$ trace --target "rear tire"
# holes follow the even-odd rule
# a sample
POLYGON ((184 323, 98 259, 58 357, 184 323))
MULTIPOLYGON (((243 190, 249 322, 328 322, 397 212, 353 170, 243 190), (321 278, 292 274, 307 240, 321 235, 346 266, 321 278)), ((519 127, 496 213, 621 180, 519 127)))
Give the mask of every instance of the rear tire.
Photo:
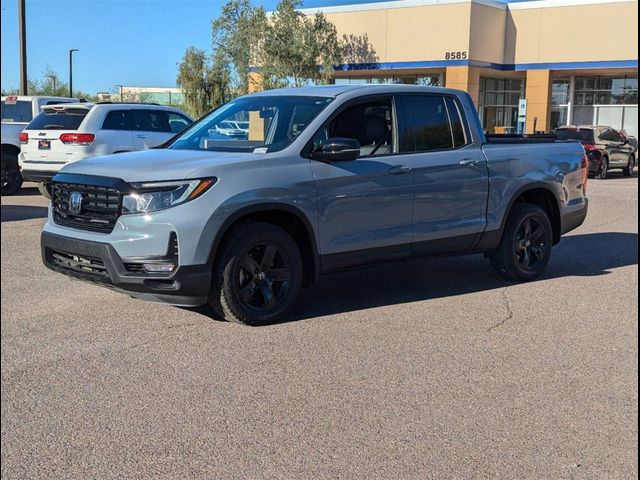
POLYGON ((49 184, 48 184, 44 182, 39 182, 38 184, 37 182, 37 187, 41 195, 50 200, 51 198, 51 192, 49 184))
POLYGON ((209 303, 216 313, 225 320, 252 326, 266 325, 279 321, 286 315, 297 299, 302 285, 303 267, 300 251, 295 241, 283 230, 271 224, 254 222, 246 222, 234 228, 221 246, 214 267, 209 303))
POLYGON ((509 280, 520 281, 532 281, 542 274, 549 260, 553 241, 553 232, 551 223, 546 212, 537 205, 529 204, 516 204, 510 214, 499 247, 489 257, 491 264, 500 275, 509 280))
POLYGON ((627 166, 623 168, 623 172, 624 176, 629 177, 633 176, 633 172, 635 165, 635 159, 634 155, 630 155, 627 166))
POLYGON ((601 166, 596 176, 597 179, 606 179, 608 175, 609 162, 608 158, 604 157, 602 161, 601 166))
POLYGON ((23 181, 19 168, 17 155, 9 151, 5 151, 3 150, 1 154, 1 187, 0 192, 2 196, 8 196, 16 194, 21 188, 23 181))

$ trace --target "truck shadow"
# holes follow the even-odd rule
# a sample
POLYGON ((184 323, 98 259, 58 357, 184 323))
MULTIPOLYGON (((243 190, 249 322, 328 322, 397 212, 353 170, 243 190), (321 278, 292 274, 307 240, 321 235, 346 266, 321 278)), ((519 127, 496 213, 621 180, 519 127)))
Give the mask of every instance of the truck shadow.
MULTIPOLYGON (((457 296, 496 289, 515 284, 503 279, 494 272, 487 259, 480 255, 445 257, 395 263, 324 276, 312 288, 304 289, 294 309, 282 323, 291 322, 324 316, 431 299, 457 296)), ((634 233, 609 232, 567 236, 554 248, 549 266, 537 282, 555 278, 578 276, 596 276, 609 274, 611 269, 638 264, 638 235, 634 233)), ((195 310, 205 315, 210 314, 210 310, 206 307, 195 310)))
POLYGON ((40 218, 46 218, 48 209, 42 206, 16 205, 2 205, 0 211, 0 220, 2 223, 15 221, 19 221, 40 218))
MULTIPOLYGON (((288 321, 293 321, 378 307, 460 295, 491 290, 514 284, 495 274, 487 259, 480 255, 428 259, 412 262, 391 264, 323 277, 316 285, 303 291, 288 321)), ((638 264, 638 234, 611 232, 567 236, 554 248, 549 266, 538 282, 555 278, 575 276, 596 276, 609 274, 611 269, 638 264)))

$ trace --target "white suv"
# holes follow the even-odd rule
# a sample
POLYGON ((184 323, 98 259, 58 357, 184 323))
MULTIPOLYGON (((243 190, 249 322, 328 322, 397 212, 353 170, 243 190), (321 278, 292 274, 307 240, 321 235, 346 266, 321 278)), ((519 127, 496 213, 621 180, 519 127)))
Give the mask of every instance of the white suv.
POLYGON ((151 104, 101 103, 77 103, 71 104, 44 106, 41 113, 34 118, 20 134, 21 150, 19 158, 23 178, 27 181, 37 182, 40 192, 48 198, 50 197, 48 184, 53 176, 66 164, 90 157, 140 150, 160 145, 192 123, 193 119, 179 109, 151 104))

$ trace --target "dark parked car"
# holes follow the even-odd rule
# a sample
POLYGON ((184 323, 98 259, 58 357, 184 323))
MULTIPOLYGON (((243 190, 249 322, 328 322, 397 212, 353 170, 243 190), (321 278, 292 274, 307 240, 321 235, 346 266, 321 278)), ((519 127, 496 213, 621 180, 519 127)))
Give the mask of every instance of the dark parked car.
POLYGON ((624 176, 632 176, 636 160, 634 147, 630 145, 629 140, 612 127, 604 126, 566 126, 558 128, 554 131, 558 140, 577 140, 581 142, 587 154, 589 161, 589 174, 601 179, 606 178, 610 169, 622 169, 624 176))

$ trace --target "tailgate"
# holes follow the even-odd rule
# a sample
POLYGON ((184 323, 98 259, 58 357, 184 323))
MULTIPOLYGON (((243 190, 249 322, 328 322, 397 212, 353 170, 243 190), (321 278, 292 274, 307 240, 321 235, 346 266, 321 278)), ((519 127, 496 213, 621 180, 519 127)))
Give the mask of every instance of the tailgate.
POLYGON ((73 159, 79 148, 77 143, 66 141, 65 137, 76 134, 89 110, 85 108, 73 108, 59 106, 61 107, 46 107, 27 127, 23 132, 23 137, 21 141, 21 159, 26 170, 56 170, 73 159))

